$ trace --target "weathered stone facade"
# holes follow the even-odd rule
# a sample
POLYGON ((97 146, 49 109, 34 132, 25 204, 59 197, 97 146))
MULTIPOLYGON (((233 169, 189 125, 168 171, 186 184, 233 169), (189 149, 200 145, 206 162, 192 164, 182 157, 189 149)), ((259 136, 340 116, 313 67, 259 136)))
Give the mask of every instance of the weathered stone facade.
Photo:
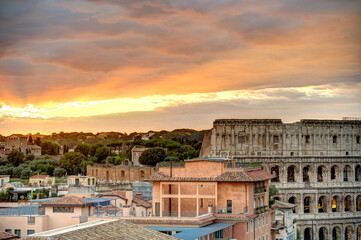
POLYGON ((102 164, 93 166, 87 165, 87 176, 95 176, 98 182, 106 182, 110 183, 128 181, 132 182, 137 181, 142 182, 144 178, 148 177, 154 172, 154 168, 145 166, 139 167, 141 166, 115 166, 112 164, 102 164))
POLYGON ((277 198, 282 201, 296 204, 295 213, 302 239, 310 239, 313 232, 313 239, 361 239, 361 121, 353 120, 302 120, 296 123, 284 124, 280 119, 260 120, 232 119, 214 120, 214 125, 211 133, 202 146, 201 157, 232 157, 240 166, 246 162, 262 162, 262 166, 276 177, 273 182, 279 190, 277 198))

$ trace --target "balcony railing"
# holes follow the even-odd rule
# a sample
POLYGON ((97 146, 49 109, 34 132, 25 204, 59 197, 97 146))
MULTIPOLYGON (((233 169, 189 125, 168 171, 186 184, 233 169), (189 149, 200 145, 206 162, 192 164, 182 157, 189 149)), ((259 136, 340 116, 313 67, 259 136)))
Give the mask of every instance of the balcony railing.
POLYGON ((265 212, 266 212, 267 208, 267 206, 261 206, 263 207, 259 207, 255 208, 255 214, 261 214, 265 212))
POLYGON ((264 187, 259 187, 255 188, 255 194, 265 193, 267 191, 266 187, 262 186, 264 187))

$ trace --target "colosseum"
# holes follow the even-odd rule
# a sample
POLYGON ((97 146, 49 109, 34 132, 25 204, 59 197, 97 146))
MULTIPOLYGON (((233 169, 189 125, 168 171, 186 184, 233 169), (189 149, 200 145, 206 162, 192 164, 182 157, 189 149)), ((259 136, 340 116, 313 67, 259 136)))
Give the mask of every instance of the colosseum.
POLYGON ((361 120, 303 120, 293 123, 284 123, 279 119, 220 119, 214 121, 212 130, 206 133, 201 152, 201 157, 225 157, 232 158, 236 165, 242 166, 246 163, 260 162, 264 168, 276 177, 272 180, 278 189, 277 199, 296 204, 294 211, 300 237, 305 240, 316 239, 330 239, 334 240, 343 239, 361 239, 361 120))

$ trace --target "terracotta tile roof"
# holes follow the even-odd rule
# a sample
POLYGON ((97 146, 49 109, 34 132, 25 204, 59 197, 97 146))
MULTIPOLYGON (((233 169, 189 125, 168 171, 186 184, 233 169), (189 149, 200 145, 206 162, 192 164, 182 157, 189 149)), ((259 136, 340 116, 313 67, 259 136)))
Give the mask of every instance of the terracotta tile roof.
MULTIPOLYGON (((116 190, 118 191, 114 191, 101 195, 104 197, 106 197, 115 196, 123 199, 126 200, 126 193, 124 191, 116 190)), ((151 208, 151 203, 148 202, 136 196, 133 196, 133 202, 142 206, 146 208, 151 208)))
POLYGON ((42 206, 49 207, 64 207, 68 206, 73 207, 80 207, 85 205, 84 200, 86 199, 74 196, 67 196, 65 197, 59 198, 43 203, 42 206))
POLYGON ((151 208, 152 206, 152 204, 136 196, 133 197, 133 202, 135 202, 135 203, 140 205, 146 208, 151 208))
POLYGON ((42 178, 47 178, 50 176, 48 175, 35 175, 30 177, 31 179, 42 178))
POLYGON ((220 182, 251 182, 253 181, 251 177, 247 175, 244 171, 228 171, 223 173, 217 177, 215 179, 220 182))
POLYGON ((40 233, 41 236, 32 235, 27 237, 28 240, 42 240, 46 239, 59 240, 73 240, 84 239, 101 240, 106 239, 143 240, 174 240, 179 238, 173 237, 145 227, 121 220, 106 222, 103 223, 91 225, 90 226, 82 227, 81 228, 82 224, 78 225, 78 226, 68 230, 65 228, 60 229, 58 234, 53 231, 49 231, 49 235, 46 235, 46 232, 40 233))
POLYGON ((0 178, 6 177, 10 177, 10 175, 0 175, 0 178))
POLYGON ((4 232, 0 232, 0 240, 12 239, 19 238, 21 237, 18 236, 10 233, 4 232))
POLYGON ((248 171, 245 173, 253 179, 253 181, 260 181, 267 180, 275 178, 276 177, 271 174, 263 170, 256 170, 254 171, 248 171))
POLYGON ((218 176, 214 178, 204 177, 197 178, 197 177, 171 177, 167 175, 162 172, 155 172, 150 176, 144 179, 144 181, 151 181, 149 182, 158 181, 167 181, 171 182, 176 181, 191 181, 198 182, 196 181, 209 182, 250 182, 261 181, 271 179, 275 177, 268 173, 263 170, 255 170, 253 171, 229 171, 225 172, 218 176))
POLYGON ((125 200, 126 200, 126 193, 124 191, 116 190, 114 191, 112 191, 108 193, 102 195, 102 197, 108 197, 113 196, 121 198, 125 200))

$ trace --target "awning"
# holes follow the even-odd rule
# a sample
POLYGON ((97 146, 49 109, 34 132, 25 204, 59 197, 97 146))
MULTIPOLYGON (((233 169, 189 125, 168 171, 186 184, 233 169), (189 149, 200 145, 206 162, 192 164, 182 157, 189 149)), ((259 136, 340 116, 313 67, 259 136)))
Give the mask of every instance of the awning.
MULTIPOLYGON (((202 227, 197 228, 187 227, 147 227, 153 230, 160 231, 173 231, 180 232, 171 236, 181 239, 186 240, 191 240, 202 237, 207 235, 229 227, 234 225, 236 223, 215 223, 202 227)), ((232 233, 230 229, 230 236, 232 236, 232 233)))

